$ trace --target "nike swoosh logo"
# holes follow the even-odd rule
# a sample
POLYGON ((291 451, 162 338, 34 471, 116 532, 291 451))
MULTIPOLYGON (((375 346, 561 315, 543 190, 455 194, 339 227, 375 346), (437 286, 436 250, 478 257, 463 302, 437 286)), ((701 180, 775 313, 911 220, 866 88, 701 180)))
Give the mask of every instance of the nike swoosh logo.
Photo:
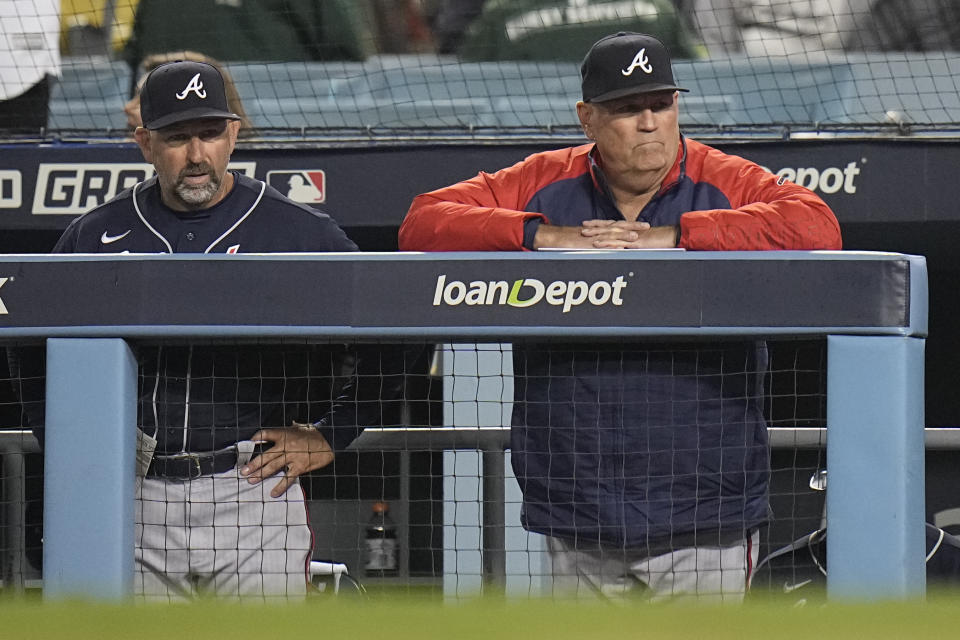
POLYGON ((783 588, 784 593, 789 593, 796 590, 801 588, 811 583, 812 579, 807 580, 793 584, 784 583, 783 588))
POLYGON ((100 239, 102 244, 109 244, 117 241, 127 236, 132 230, 128 230, 121 234, 115 236, 111 236, 105 231, 100 239))

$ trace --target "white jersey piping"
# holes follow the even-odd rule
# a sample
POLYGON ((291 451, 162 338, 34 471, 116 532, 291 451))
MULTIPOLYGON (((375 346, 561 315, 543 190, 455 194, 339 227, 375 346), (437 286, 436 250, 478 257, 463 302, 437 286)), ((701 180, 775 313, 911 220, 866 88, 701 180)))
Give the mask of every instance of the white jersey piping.
MULTIPOLYGON (((192 361, 193 346, 191 345, 188 351, 188 357, 186 383, 186 394, 184 408, 182 451, 187 451, 192 361)), ((255 200, 249 208, 236 222, 205 249, 204 254, 208 253, 222 240, 235 230, 254 210, 262 199, 267 184, 260 181, 260 191, 255 200)), ((135 212, 146 227, 157 237, 162 241, 167 248, 169 253, 174 254, 172 247, 165 237, 160 234, 146 219, 140 209, 136 196, 141 182, 133 186, 132 196, 135 212)), ((158 430, 156 399, 157 388, 155 386, 153 398, 153 406, 155 421, 158 430)), ((155 385, 159 386, 159 368, 155 385)))
POLYGON ((193 345, 191 344, 188 348, 187 370, 186 374, 183 427, 183 431, 182 452, 187 452, 188 436, 188 430, 190 403, 190 397, 192 378, 192 365, 193 345))
POLYGON ((172 254, 174 253, 171 245, 154 227, 150 225, 141 211, 137 199, 137 193, 138 189, 143 183, 141 182, 134 185, 132 193, 133 204, 136 213, 146 227, 166 245, 168 252, 172 254))
POLYGON ((152 397, 152 405, 155 429, 153 437, 158 439, 159 433, 158 399, 158 395, 160 376, 160 368, 163 350, 163 346, 157 346, 157 366, 155 374, 155 382, 152 397))
POLYGON ((204 254, 209 253, 217 244, 231 233, 250 215, 260 202, 265 191, 266 183, 260 182, 261 186, 260 191, 255 200, 247 211, 228 229, 205 249, 204 254))

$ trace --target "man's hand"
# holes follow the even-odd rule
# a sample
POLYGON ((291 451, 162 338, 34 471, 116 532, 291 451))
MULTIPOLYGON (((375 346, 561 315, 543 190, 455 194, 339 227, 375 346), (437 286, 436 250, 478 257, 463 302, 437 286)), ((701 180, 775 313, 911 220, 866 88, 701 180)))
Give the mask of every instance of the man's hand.
POLYGON ((652 227, 647 222, 638 222, 607 220, 585 220, 580 227, 540 224, 534 240, 534 248, 591 248, 595 249, 612 248, 671 248, 676 246, 676 226, 652 227))
POLYGON ((581 232, 584 237, 592 239, 594 248, 676 248, 677 226, 669 226, 651 227, 648 223, 642 222, 615 221, 609 220, 585 220, 582 225, 581 232))
POLYGON ((250 484, 256 484, 285 470, 282 480, 271 490, 271 497, 282 496, 301 474, 324 467, 334 461, 334 453, 323 435, 310 426, 294 422, 293 427, 280 429, 263 429, 254 434, 250 440, 274 442, 274 446, 251 460, 241 470, 241 475, 248 478, 250 484))
POLYGON ((576 226, 559 226, 540 223, 534 238, 534 249, 551 248, 594 248, 593 239, 581 235, 582 227, 576 226))

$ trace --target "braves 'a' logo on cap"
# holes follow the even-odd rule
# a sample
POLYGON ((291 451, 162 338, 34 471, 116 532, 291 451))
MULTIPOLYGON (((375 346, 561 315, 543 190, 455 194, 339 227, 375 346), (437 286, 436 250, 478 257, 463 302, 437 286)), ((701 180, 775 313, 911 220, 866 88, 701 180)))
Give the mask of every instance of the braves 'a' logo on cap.
POLYGON ((325 203, 325 174, 323 170, 275 170, 267 172, 267 183, 295 202, 310 204, 325 203))
POLYGON ((184 100, 190 92, 194 92, 200 99, 205 99, 207 95, 202 82, 200 79, 200 73, 196 73, 191 79, 182 92, 176 94, 176 98, 179 100, 184 100))
POLYGON ((642 48, 635 56, 630 64, 626 69, 622 69, 621 72, 624 76, 628 76, 632 75, 633 71, 638 67, 647 74, 651 74, 653 69, 645 52, 645 48, 642 48))

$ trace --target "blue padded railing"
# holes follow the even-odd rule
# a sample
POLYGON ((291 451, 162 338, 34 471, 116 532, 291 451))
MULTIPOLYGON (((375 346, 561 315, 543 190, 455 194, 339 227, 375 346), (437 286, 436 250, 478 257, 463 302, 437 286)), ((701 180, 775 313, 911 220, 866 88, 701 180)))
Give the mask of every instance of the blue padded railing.
POLYGON ((135 256, 5 256, 0 262, 0 339, 11 343, 47 337, 47 405, 45 465, 44 590, 47 598, 82 596, 121 600, 130 594, 133 572, 133 437, 136 425, 136 364, 128 340, 163 338, 246 341, 294 336, 365 341, 415 338, 432 340, 613 338, 735 336, 828 336, 827 422, 831 476, 827 507, 830 530, 828 593, 833 598, 870 599, 920 597, 925 591, 923 354, 927 325, 926 261, 922 257, 883 253, 831 252, 758 252, 608 251, 523 253, 197 255, 135 256), (465 305, 456 283, 515 282, 521 304, 465 305), (538 298, 536 282, 582 281, 596 286, 595 303, 576 304, 556 293, 538 298))

